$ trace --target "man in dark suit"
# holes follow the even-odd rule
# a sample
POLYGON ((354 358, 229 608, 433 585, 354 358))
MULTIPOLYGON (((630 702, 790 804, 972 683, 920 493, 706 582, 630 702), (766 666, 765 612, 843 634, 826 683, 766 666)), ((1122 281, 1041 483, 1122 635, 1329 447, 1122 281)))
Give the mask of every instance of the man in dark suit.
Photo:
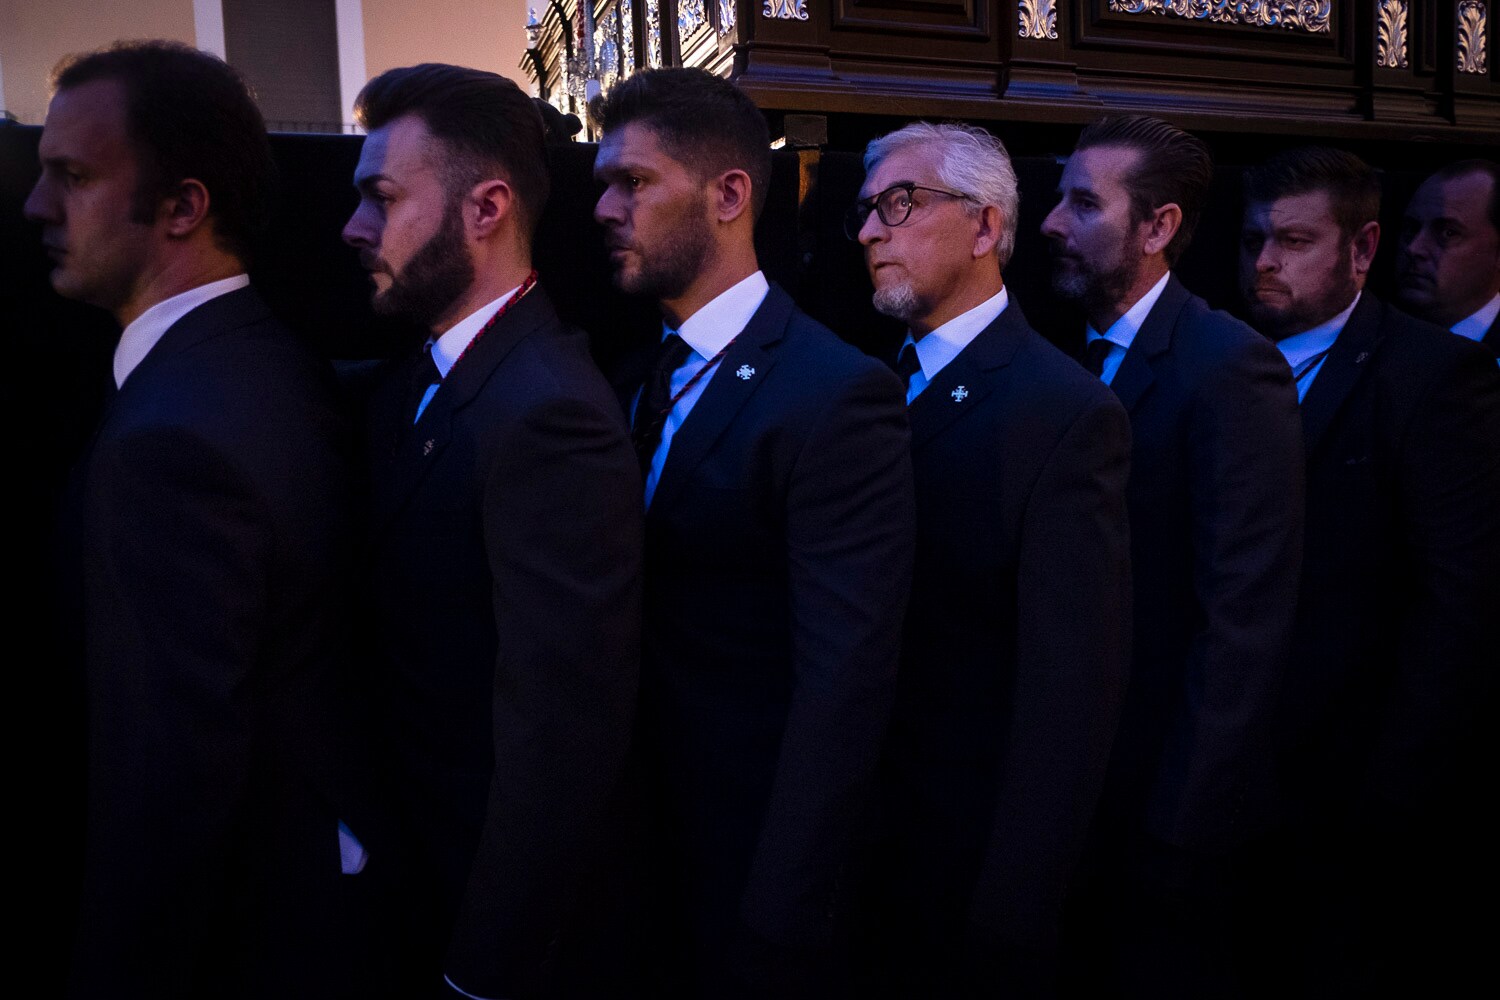
POLYGON ((1414 315, 1483 344, 1500 359, 1500 165, 1493 160, 1473 159, 1454 163, 1433 174, 1417 190, 1406 209, 1398 246, 1398 301, 1414 315))
POLYGON ((108 309, 124 329, 113 357, 112 397, 83 464, 64 533, 80 550, 88 741, 88 806, 81 917, 71 972, 40 970, 79 997, 322 996, 333 991, 340 849, 332 779, 336 611, 346 486, 340 431, 323 369, 270 314, 243 274, 271 167, 262 117, 240 78, 220 60, 172 42, 127 43, 63 62, 40 146, 42 173, 25 206, 55 264, 50 280, 58 293, 108 309))
POLYGON ((1001 142, 977 128, 919 123, 873 141, 864 155, 868 173, 847 228, 864 246, 878 309, 910 325, 895 368, 908 382, 918 510, 917 560, 905 634, 893 730, 881 784, 885 834, 878 947, 866 958, 881 976, 875 986, 893 996, 1048 995, 1052 990, 1063 900, 1098 799, 1123 698, 1130 654, 1129 534, 1125 498, 1130 443, 1129 418, 1110 390, 1030 328, 1001 276, 1013 249, 1019 197, 1014 172, 1001 142))
POLYGON ((1266 785, 1270 712, 1287 657, 1300 563, 1302 523, 1302 456, 1295 395, 1285 361, 1255 332, 1192 295, 1169 273, 1196 226, 1212 171, 1208 151, 1199 140, 1157 119, 1126 116, 1086 127, 1062 175, 1061 200, 1042 225, 1054 247, 1054 288, 1083 305, 1088 319, 1086 365, 1108 382, 1130 413, 1133 439, 1129 496, 1134 584, 1134 657, 1126 704, 1095 833, 1090 886, 1079 902, 1083 969, 1101 974, 1095 990, 1145 996, 1221 995, 1229 989, 1227 899, 1235 854, 1252 835, 1266 785))
POLYGON ((1484 950, 1482 923, 1465 927, 1451 900, 1456 885, 1480 894, 1494 885, 1483 788, 1492 779, 1495 645, 1494 618, 1500 595, 1500 372, 1482 347, 1398 312, 1363 288, 1379 239, 1379 183, 1372 169, 1350 153, 1308 147, 1277 156, 1247 176, 1240 279, 1253 323, 1276 343, 1297 374, 1307 455, 1307 538, 1293 661, 1281 695, 1279 779, 1285 802, 1270 872, 1264 926, 1285 932, 1262 955, 1289 957, 1277 980, 1309 996, 1450 995, 1467 990, 1484 950))
POLYGON ((752 231, 771 170, 767 126, 752 102, 732 85, 699 70, 640 73, 612 89, 601 111, 604 133, 594 172, 605 188, 597 206, 620 288, 658 300, 665 320, 662 342, 645 380, 624 380, 647 491, 647 558, 641 737, 658 829, 657 850, 670 890, 661 944, 682 950, 661 963, 676 993, 708 997, 828 995, 833 938, 849 917, 842 873, 891 707, 900 628, 911 572, 913 517, 909 443, 903 395, 893 374, 805 316, 758 269, 752 231))
POLYGON ((383 686, 389 759, 388 790, 406 841, 395 853, 406 885, 399 914, 407 923, 397 939, 418 992, 446 984, 458 995, 511 998, 558 987, 553 958, 572 953, 583 885, 598 861, 600 827, 617 789, 632 725, 638 679, 641 547, 640 478, 614 397, 589 357, 585 336, 561 323, 532 271, 530 247, 548 190, 541 118, 517 85, 493 73, 429 63, 383 73, 362 90, 355 111, 368 132, 354 178, 361 200, 343 233, 373 277, 376 310, 410 319, 431 332, 425 348, 391 366, 371 396, 368 440, 371 484, 369 559, 379 657, 372 681, 383 686))

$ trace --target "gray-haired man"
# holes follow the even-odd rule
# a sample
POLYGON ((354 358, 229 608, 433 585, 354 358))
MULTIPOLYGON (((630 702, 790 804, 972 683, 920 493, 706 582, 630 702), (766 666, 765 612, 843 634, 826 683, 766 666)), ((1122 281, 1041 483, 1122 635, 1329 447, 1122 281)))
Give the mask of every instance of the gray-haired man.
POLYGON ((1125 494, 1130 440, 1127 413, 1108 389, 1030 328, 1001 276, 1014 245, 1018 197, 1014 172, 1001 142, 977 128, 919 123, 873 141, 865 154, 867 176, 846 228, 864 247, 878 309, 909 324, 896 368, 907 384, 917 490, 917 566, 904 639, 893 737, 881 778, 888 825, 884 832, 879 955, 896 966, 880 986, 905 996, 1045 989, 1052 976, 1062 901, 1101 787, 1120 707, 1129 653, 1129 552, 1125 494))

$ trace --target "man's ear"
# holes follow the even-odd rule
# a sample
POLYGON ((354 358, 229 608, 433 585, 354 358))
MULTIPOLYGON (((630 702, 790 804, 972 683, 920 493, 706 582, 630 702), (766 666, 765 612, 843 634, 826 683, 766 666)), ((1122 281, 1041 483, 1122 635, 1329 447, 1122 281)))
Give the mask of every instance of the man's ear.
POLYGON ((1357 231, 1351 242, 1351 254, 1353 270, 1356 277, 1361 278, 1367 275, 1378 249, 1380 230, 1379 222, 1373 220, 1368 222, 1357 231))
POLYGON ((488 239, 505 220, 513 218, 518 207, 514 191, 505 180, 494 178, 481 181, 470 189, 464 207, 464 215, 473 235, 479 239, 488 239))
POLYGON ((716 219, 722 223, 730 223, 744 215, 753 218, 752 189, 752 182, 747 172, 735 168, 722 174, 710 182, 710 195, 716 219))
POLYGON ((978 222, 978 228, 975 236, 972 254, 976 260, 993 254, 996 246, 1001 237, 1004 216, 998 206, 985 204, 975 216, 978 222))
POLYGON ((165 220, 167 235, 176 238, 186 238, 203 225, 209 216, 210 206, 210 196, 204 184, 196 179, 189 178, 180 182, 174 190, 162 200, 158 208, 158 218, 165 220))
POLYGON ((1148 255, 1152 255, 1163 252, 1181 228, 1183 214, 1179 204, 1170 202, 1157 208, 1150 219, 1146 223, 1148 229, 1143 248, 1148 255))

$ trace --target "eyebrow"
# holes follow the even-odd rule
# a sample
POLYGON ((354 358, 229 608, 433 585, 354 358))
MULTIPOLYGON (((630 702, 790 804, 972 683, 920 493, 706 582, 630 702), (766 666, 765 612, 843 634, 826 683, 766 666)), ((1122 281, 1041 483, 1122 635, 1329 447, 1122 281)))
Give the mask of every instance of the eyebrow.
POLYGON ((863 188, 861 188, 861 192, 859 200, 863 201, 876 196, 892 189, 906 186, 921 187, 925 187, 920 182, 904 179, 886 185, 880 189, 868 195, 863 194, 863 188))
POLYGON ((357 176, 353 182, 355 188, 361 191, 367 191, 372 189, 382 181, 395 184, 395 181, 387 175, 380 173, 375 173, 362 176, 357 176))

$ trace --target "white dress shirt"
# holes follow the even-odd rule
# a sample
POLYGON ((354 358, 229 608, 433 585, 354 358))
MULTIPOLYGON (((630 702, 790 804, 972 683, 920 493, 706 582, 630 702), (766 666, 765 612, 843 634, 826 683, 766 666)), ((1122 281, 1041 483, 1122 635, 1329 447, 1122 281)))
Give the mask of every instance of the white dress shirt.
MULTIPOLYGON (((675 332, 692 350, 682 365, 674 371, 668 388, 673 397, 745 328, 766 297, 770 287, 763 273, 758 271, 723 292, 686 319, 676 331, 663 324, 662 341, 675 332)), ((717 371, 707 374, 680 397, 668 413, 645 482, 645 505, 649 507, 667 457, 672 439, 710 382, 717 375, 717 371)))
POLYGON ((1497 293, 1490 301, 1474 313, 1451 326, 1451 332, 1476 342, 1481 341, 1500 313, 1500 293, 1497 293))
POLYGON ((113 358, 113 372, 116 388, 122 387, 126 379, 172 326, 194 309, 218 297, 248 286, 248 275, 243 274, 198 286, 157 303, 146 310, 123 330, 113 358))
POLYGON ((1357 294, 1349 306, 1340 313, 1327 321, 1311 329, 1279 341, 1277 345, 1289 363, 1296 381, 1299 403, 1304 399, 1307 392, 1324 363, 1328 354, 1355 308, 1363 292, 1357 294))
POLYGON ((1104 361, 1100 377, 1105 384, 1111 384, 1121 365, 1128 350, 1150 312, 1162 294, 1171 275, 1169 271, 1123 315, 1102 334, 1097 331, 1090 325, 1086 325, 1086 343, 1090 344, 1101 337, 1113 345, 1104 361))
POLYGON ((910 377, 907 388, 907 401, 909 405, 931 382, 944 367, 960 354, 965 347, 1002 314, 1008 304, 1008 291, 1003 286, 1000 292, 975 307, 939 326, 917 341, 909 330, 901 350, 914 343, 920 367, 910 377))
MULTIPOLYGON (((518 285, 465 317, 435 339, 429 338, 426 347, 439 374, 445 379, 457 360, 473 341, 493 315, 520 289, 518 285)), ((442 383, 436 382, 428 386, 416 410, 413 423, 419 419, 442 383)))

